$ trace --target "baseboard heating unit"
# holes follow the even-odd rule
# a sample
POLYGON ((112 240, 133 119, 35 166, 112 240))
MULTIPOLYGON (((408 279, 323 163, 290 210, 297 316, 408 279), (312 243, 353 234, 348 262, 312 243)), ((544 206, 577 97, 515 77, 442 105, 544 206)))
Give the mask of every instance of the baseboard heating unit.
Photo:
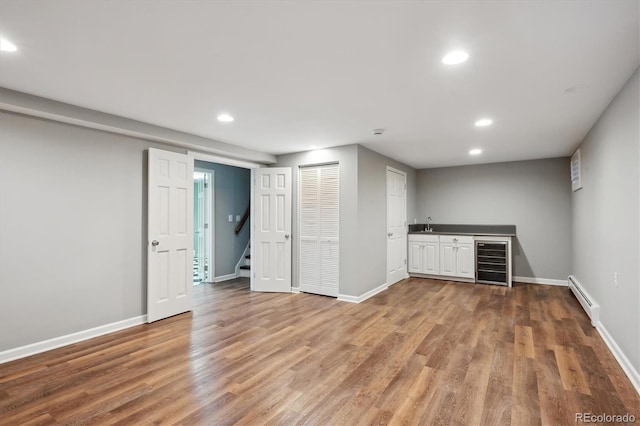
POLYGON ((570 275, 568 278, 568 286, 571 290, 576 298, 579 302, 591 320, 592 326, 596 327, 599 321, 599 317, 600 307, 589 295, 583 288, 579 282, 574 276, 570 275))

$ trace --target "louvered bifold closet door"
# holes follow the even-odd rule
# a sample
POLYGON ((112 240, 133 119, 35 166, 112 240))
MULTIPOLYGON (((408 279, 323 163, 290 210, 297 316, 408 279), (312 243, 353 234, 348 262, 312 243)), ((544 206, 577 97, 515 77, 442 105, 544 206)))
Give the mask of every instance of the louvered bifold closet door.
POLYGON ((337 296, 339 283, 339 168, 338 164, 300 168, 300 287, 302 291, 331 296, 337 296))
POLYGON ((339 228, 339 169, 338 165, 328 165, 320 168, 320 260, 321 267, 320 274, 320 287, 325 295, 337 297, 338 293, 339 263, 339 238, 338 234, 339 228))
POLYGON ((320 290, 320 266, 318 261, 319 255, 319 224, 320 220, 319 201, 319 182, 320 178, 318 168, 300 168, 300 199, 299 203, 300 219, 300 289, 305 292, 318 293, 320 290))

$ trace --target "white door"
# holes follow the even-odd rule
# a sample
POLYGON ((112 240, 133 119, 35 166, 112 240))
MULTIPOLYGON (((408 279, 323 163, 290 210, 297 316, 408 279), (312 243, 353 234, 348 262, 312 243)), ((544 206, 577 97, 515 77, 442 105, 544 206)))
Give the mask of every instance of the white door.
POLYGON ((253 286, 254 291, 277 292, 291 292, 291 168, 259 168, 255 170, 254 207, 255 234, 252 249, 252 267, 255 271, 253 286))
POLYGON ((473 244, 463 243, 457 243, 456 264, 456 275, 462 277, 471 278, 475 278, 474 263, 474 248, 473 244))
POLYGON ((339 291, 339 164, 330 165, 306 167, 300 168, 299 177, 299 216, 300 262, 300 291, 336 297, 339 291))
POLYGON ((192 310, 193 250, 193 159, 186 155, 150 148, 148 154, 148 256, 147 279, 147 320, 150 322, 192 310))
POLYGON ((405 278, 407 274, 406 269, 407 231, 406 226, 406 175, 402 172, 387 167, 387 284, 391 285, 405 278))

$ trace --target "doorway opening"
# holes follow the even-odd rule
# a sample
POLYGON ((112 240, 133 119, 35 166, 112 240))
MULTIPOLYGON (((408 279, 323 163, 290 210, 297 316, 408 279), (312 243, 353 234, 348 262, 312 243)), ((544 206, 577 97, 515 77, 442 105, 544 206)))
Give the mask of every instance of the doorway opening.
POLYGON ((244 167, 203 160, 194 158, 194 263, 193 268, 194 284, 205 283, 210 284, 233 280, 239 277, 250 277, 251 271, 250 240, 251 236, 250 217, 250 203, 252 187, 251 170, 244 167))
POLYGON ((215 258, 214 255, 215 227, 213 227, 215 210, 214 207, 214 172, 205 170, 196 169, 194 172, 194 215, 193 270, 193 284, 197 285, 203 282, 209 282, 211 272, 215 270, 213 262, 215 258))

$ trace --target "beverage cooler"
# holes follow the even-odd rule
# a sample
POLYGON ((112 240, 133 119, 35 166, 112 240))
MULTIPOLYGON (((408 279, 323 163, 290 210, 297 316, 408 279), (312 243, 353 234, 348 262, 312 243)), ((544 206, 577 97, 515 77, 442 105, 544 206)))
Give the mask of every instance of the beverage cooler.
POLYGON ((476 240, 476 282, 480 283, 493 284, 508 286, 510 274, 509 268, 510 266, 508 261, 509 257, 508 251, 509 247, 508 242, 486 241, 476 240))

